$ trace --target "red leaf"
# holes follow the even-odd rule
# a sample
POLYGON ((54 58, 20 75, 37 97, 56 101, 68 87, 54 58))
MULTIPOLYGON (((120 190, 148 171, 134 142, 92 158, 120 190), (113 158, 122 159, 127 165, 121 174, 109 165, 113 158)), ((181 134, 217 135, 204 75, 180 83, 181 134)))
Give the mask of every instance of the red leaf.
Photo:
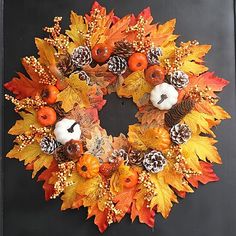
POLYGON ((50 200, 50 197, 53 195, 54 191, 54 185, 48 183, 50 178, 52 177, 52 174, 58 170, 57 162, 55 161, 53 161, 48 169, 44 170, 40 175, 39 174, 38 181, 44 181, 43 188, 45 192, 45 200, 50 200))
POLYGON ((90 208, 89 209, 88 217, 86 218, 89 218, 93 216, 95 216, 94 221, 94 222, 98 227, 99 230, 102 234, 105 231, 108 226, 107 219, 107 210, 103 211, 103 212, 99 210, 97 205, 95 205, 90 208))
POLYGON ((141 13, 140 11, 140 14, 138 16, 138 18, 141 16, 146 20, 151 23, 152 19, 153 21, 153 16, 152 18, 150 7, 145 8, 141 13))
POLYGON ((144 223, 148 225, 149 227, 153 228, 155 223, 155 214, 154 210, 149 210, 151 209, 146 206, 146 203, 144 203, 143 207, 138 211, 135 205, 135 203, 132 204, 131 213, 131 217, 132 223, 138 215, 140 223, 144 223))
POLYGON ((210 163, 204 162, 200 162, 200 165, 202 170, 202 174, 200 175, 193 176, 187 179, 190 184, 194 187, 198 188, 199 184, 199 182, 203 184, 207 184, 209 182, 214 182, 219 180, 219 177, 214 173, 213 169, 213 165, 210 163))

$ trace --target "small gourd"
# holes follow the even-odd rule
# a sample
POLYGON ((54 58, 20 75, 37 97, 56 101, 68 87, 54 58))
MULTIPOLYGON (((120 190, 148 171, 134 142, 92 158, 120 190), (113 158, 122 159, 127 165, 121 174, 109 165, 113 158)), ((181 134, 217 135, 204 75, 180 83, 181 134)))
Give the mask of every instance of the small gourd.
POLYGON ((60 121, 56 123, 54 131, 55 136, 57 141, 63 144, 64 144, 70 141, 71 140, 79 140, 81 136, 81 132, 80 125, 74 120, 65 118, 60 121))
POLYGON ((151 92, 150 99, 154 107, 155 107, 161 110, 169 110, 172 106, 176 104, 178 99, 178 93, 176 89, 172 85, 165 83, 161 83, 163 84, 156 85, 151 92))
POLYGON ((77 170, 79 174, 80 175, 85 178, 91 178, 97 175, 98 175, 100 164, 98 159, 92 155, 90 154, 84 154, 79 160, 77 163, 77 170))

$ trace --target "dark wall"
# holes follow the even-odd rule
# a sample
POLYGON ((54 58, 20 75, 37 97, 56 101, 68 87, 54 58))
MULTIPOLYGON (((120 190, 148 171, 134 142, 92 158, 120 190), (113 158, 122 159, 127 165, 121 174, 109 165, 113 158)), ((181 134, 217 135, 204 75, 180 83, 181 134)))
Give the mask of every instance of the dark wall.
MULTIPOLYGON (((214 169, 221 179, 220 182, 203 186, 184 200, 180 200, 179 204, 174 206, 168 220, 163 220, 160 216, 156 216, 156 228, 152 230, 137 222, 131 225, 128 216, 119 224, 113 224, 103 235, 131 235, 188 236, 212 236, 233 236, 236 232, 236 145, 235 138, 236 132, 235 103, 234 39, 233 0, 149 0, 145 1, 125 0, 98 1, 107 6, 108 10, 115 9, 117 16, 123 16, 131 12, 137 13, 145 7, 150 6, 155 20, 162 23, 172 18, 177 18, 176 33, 181 35, 181 41, 196 39, 203 44, 212 44, 213 48, 206 59, 210 69, 231 82, 221 95, 221 103, 227 111, 231 113, 233 117, 230 121, 223 122, 216 131, 219 142, 217 146, 225 164, 214 169)), ((45 202, 41 184, 31 179, 31 172, 24 171, 23 164, 15 160, 4 159, 4 236, 55 236, 69 235, 73 236, 98 235, 98 230, 91 220, 85 221, 86 212, 85 208, 79 212, 75 210, 60 212, 60 200, 45 202)), ((43 37, 42 26, 51 25, 54 16, 64 16, 63 27, 69 26, 69 14, 71 9, 83 14, 88 12, 93 1, 71 0, 6 0, 4 8, 5 50, 5 66, 4 81, 8 81, 18 71, 23 70, 20 64, 20 57, 36 54, 34 43, 34 36, 43 37)), ((126 126, 134 121, 129 115, 133 116, 135 109, 131 102, 124 101, 124 109, 122 121, 115 118, 122 103, 119 99, 112 97, 112 101, 117 109, 113 111, 107 108, 107 113, 102 113, 102 122, 111 134, 116 134, 122 131, 126 132, 126 126)), ((7 131, 14 123, 17 117, 13 110, 13 106, 7 101, 4 105, 4 154, 12 148, 13 137, 7 136, 7 131)), ((108 106, 113 107, 110 102, 108 106)))

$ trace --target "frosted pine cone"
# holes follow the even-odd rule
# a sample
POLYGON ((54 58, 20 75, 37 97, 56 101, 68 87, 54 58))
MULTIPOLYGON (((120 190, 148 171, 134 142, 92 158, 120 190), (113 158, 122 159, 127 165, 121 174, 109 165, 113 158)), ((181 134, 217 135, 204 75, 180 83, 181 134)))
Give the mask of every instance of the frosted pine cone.
POLYGON ((92 61, 92 57, 90 49, 86 46, 80 46, 76 48, 75 48, 73 52, 71 58, 72 56, 72 61, 74 65, 78 68, 82 67, 83 66, 91 63, 92 61))
POLYGON ((80 79, 86 81, 87 84, 90 84, 90 78, 86 72, 84 71, 79 71, 78 74, 80 79))
POLYGON ((189 78, 187 74, 181 71, 175 71, 175 72, 171 74, 169 80, 172 85, 177 89, 181 89, 185 87, 186 87, 189 82, 189 78))
POLYGON ((49 137, 44 137, 40 142, 40 146, 42 151, 47 154, 50 154, 54 153, 55 150, 61 145, 60 143, 56 141, 56 139, 49 137))
POLYGON ((118 56, 113 56, 109 59, 108 64, 108 70, 112 72, 114 74, 116 74, 120 75, 124 73, 125 73, 125 72, 127 68, 127 63, 125 59, 125 58, 118 56))
POLYGON ((145 154, 136 150, 131 150, 129 154, 129 163, 134 165, 141 166, 143 165, 144 155, 145 154))
POLYGON ((135 51, 133 47, 132 43, 125 41, 117 41, 119 42, 115 42, 115 44, 113 54, 126 58, 130 57, 135 51))
POLYGON ((147 53, 148 62, 151 64, 159 64, 159 57, 162 56, 162 51, 160 47, 151 47, 149 51, 147 53))
POLYGON ((177 144, 182 144, 188 141, 191 137, 191 131, 188 125, 184 124, 177 124, 173 126, 170 131, 170 135, 173 142, 177 144))
POLYGON ((109 162, 113 163, 122 161, 123 159, 124 163, 124 164, 128 164, 129 160, 128 158, 128 154, 124 149, 120 149, 118 150, 114 150, 111 157, 109 158, 109 162))
POLYGON ((166 160, 164 156, 161 151, 159 151, 153 150, 144 156, 143 164, 146 170, 150 172, 155 173, 162 171, 164 167, 166 164, 166 160))

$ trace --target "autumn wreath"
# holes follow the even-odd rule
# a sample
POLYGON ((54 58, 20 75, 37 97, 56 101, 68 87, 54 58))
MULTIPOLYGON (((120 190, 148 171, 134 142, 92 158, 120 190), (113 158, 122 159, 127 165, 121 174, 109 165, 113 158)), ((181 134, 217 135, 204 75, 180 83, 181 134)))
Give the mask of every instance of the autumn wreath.
POLYGON ((211 46, 201 45, 196 41, 191 41, 177 45, 175 41, 179 36, 174 34, 175 20, 171 20, 163 24, 152 24, 153 19, 148 8, 144 10, 136 17, 131 14, 120 19, 111 12, 107 14, 106 9, 95 2, 90 13, 84 17, 72 12, 70 29, 63 34, 60 27, 61 17, 54 17, 54 26, 43 28, 50 36, 43 39, 35 38, 39 57, 24 57, 22 63, 30 79, 21 73, 4 86, 17 96, 5 95, 15 106, 15 110, 22 118, 10 129, 9 134, 16 135, 14 148, 6 155, 10 158, 16 158, 25 163, 27 169, 33 171, 34 178, 40 170, 38 180, 44 181, 43 187, 46 200, 62 196, 62 211, 69 208, 78 209, 82 206, 88 207, 88 217, 95 216, 94 222, 102 233, 110 223, 121 221, 126 213, 130 213, 132 221, 138 216, 140 222, 153 227, 155 212, 160 212, 164 218, 168 217, 172 204, 178 202, 177 196, 184 198, 187 193, 198 187, 199 182, 205 184, 219 179, 212 170, 212 162, 220 164, 221 159, 215 146, 215 135, 211 129, 225 119, 230 117, 221 107, 216 105, 218 98, 215 93, 221 90, 229 82, 215 76, 203 63, 203 58, 211 46), (104 95, 116 92, 121 97, 132 98, 138 109, 137 117, 138 123, 130 125, 127 137, 123 134, 117 137, 110 136, 100 125, 98 114, 105 104, 104 95))

